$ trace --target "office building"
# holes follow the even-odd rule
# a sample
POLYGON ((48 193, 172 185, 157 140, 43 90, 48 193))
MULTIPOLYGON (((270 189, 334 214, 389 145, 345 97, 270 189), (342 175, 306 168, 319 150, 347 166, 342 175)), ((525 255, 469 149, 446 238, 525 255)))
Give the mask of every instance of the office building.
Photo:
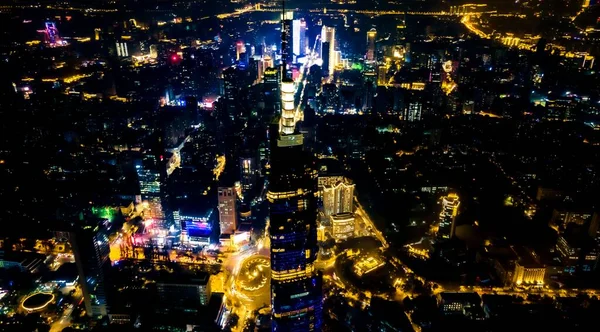
POLYGON ((307 26, 306 21, 302 18, 300 21, 299 38, 299 42, 300 54, 301 56, 307 54, 307 47, 308 49, 307 42, 307 38, 306 34, 307 26))
POLYGON ((123 42, 117 42, 116 45, 116 52, 118 57, 127 57, 129 56, 127 43, 123 42))
POLYGON ((373 27, 371 30, 367 32, 367 47, 366 60, 370 62, 376 61, 375 60, 375 47, 376 31, 373 27))
POLYGON ((330 60, 330 43, 328 42, 323 42, 321 47, 322 51, 322 68, 323 76, 328 76, 329 74, 331 65, 330 60))
POLYGON ((353 202, 355 185, 348 178, 344 178, 336 183, 330 183, 324 184, 321 196, 323 200, 323 210, 325 217, 341 213, 353 213, 353 202))
POLYGON ((471 319, 478 320, 487 318, 483 310, 481 297, 476 292, 443 292, 438 295, 438 302, 442 315, 447 316, 464 316, 471 319))
POLYGON ((258 155, 256 157, 248 154, 244 156, 240 157, 240 180, 242 191, 245 199, 246 194, 250 192, 254 187, 258 179, 259 174, 258 155))
POLYGON ((162 310, 173 310, 196 311, 201 307, 207 305, 211 296, 210 281, 210 274, 203 272, 193 273, 190 272, 186 273, 179 273, 161 274, 158 280, 156 280, 156 288, 158 293, 159 303, 162 310))
POLYGON ((218 206, 219 216, 220 234, 232 234, 235 232, 237 225, 236 197, 235 187, 218 187, 218 206))
POLYGON ((55 237, 58 239, 67 239, 72 249, 79 277, 79 282, 87 315, 95 319, 100 319, 108 315, 107 300, 107 291, 106 278, 110 270, 111 263, 109 258, 110 248, 108 237, 110 225, 109 219, 100 219, 92 217, 76 221, 75 224, 65 231, 56 232, 55 237))
POLYGON ((329 75, 333 75, 335 68, 336 64, 336 55, 335 51, 336 49, 335 28, 331 27, 323 26, 321 34, 321 58, 324 60, 326 56, 328 60, 328 70, 323 72, 329 75), (327 46, 323 44, 328 43, 327 46))
POLYGON ((414 122, 419 121, 421 120, 422 112, 422 103, 418 101, 414 101, 409 103, 407 107, 405 108, 403 116, 403 120, 410 122, 414 122))
POLYGON ((303 19, 297 19, 293 21, 292 36, 292 49, 294 57, 305 56, 307 47, 306 42, 306 21, 303 19))
POLYGON ((295 19, 294 21, 293 19, 292 38, 292 49, 294 56, 300 56, 302 51, 301 52, 300 42, 301 24, 301 20, 297 19, 295 19))
POLYGON ((455 221, 458 211, 458 207, 460 203, 458 195, 452 193, 447 196, 442 197, 442 210, 439 216, 439 220, 438 239, 449 239, 454 236, 455 226, 455 221))
POLYGON ((517 257, 515 264, 515 269, 513 275, 513 283, 517 285, 527 284, 530 285, 542 285, 544 282, 546 270, 545 266, 540 263, 536 253, 529 249, 518 246, 511 248, 517 257))

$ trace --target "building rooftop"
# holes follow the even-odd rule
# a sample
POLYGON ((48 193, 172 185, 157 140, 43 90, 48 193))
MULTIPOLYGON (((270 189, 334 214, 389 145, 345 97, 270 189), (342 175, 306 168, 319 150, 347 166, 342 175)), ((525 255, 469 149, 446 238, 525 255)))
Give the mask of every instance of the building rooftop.
POLYGON ((518 258, 518 262, 521 266, 534 268, 538 267, 542 267, 544 266, 540 263, 538 255, 532 250, 521 246, 510 246, 518 258))
POLYGON ((173 273, 161 273, 155 280, 157 284, 182 284, 199 285, 204 286, 208 284, 210 276, 207 272, 175 272, 173 273))

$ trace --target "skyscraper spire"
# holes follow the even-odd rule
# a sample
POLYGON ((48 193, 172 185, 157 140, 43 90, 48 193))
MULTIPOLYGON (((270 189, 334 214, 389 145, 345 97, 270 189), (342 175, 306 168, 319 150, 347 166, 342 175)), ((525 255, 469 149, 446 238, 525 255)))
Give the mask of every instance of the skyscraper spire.
POLYGON ((280 75, 281 79, 280 83, 281 99, 281 115, 279 125, 279 132, 283 135, 290 135, 295 133, 296 129, 296 114, 294 104, 294 95, 295 89, 294 84, 291 78, 288 74, 287 65, 291 62, 290 58, 292 54, 290 40, 293 16, 293 12, 285 12, 285 0, 282 0, 282 14, 281 51, 281 59, 282 61, 280 75))

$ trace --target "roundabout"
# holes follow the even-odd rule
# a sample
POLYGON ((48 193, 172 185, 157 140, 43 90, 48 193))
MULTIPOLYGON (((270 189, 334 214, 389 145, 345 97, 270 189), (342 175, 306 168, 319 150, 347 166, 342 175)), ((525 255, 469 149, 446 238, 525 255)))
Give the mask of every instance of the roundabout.
POLYGON ((54 294, 50 293, 43 293, 35 293, 30 295, 25 298, 21 304, 21 307, 29 312, 37 311, 45 309, 49 304, 53 302, 55 298, 54 294))
POLYGON ((270 262, 268 258, 263 256, 251 256, 242 262, 237 281, 240 290, 249 295, 256 292, 260 292, 268 288, 270 276, 270 262))

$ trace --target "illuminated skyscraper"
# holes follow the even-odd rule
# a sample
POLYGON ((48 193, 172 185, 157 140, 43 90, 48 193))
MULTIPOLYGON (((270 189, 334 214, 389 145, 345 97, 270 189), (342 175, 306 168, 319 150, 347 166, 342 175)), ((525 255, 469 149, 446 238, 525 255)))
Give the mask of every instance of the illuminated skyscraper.
POLYGON ((301 19, 300 22, 299 40, 300 50, 300 55, 302 55, 306 54, 307 48, 307 40, 306 33, 307 27, 305 19, 301 19))
MULTIPOLYGON (((292 34, 292 28, 293 12, 289 11, 282 14, 282 24, 281 37, 282 41, 281 58, 282 64, 289 66, 293 61, 293 53, 291 40, 292 34)), ((285 71, 287 70, 287 66, 286 68, 281 68, 285 71)))
POLYGON ((127 43, 123 42, 117 42, 116 44, 116 48, 117 56, 120 57, 127 57, 129 56, 127 43))
POLYGON ((322 29, 321 36, 322 48, 321 46, 322 54, 322 58, 327 55, 329 60, 328 65, 328 74, 333 75, 335 68, 337 64, 336 59, 336 54, 335 50, 336 46, 335 33, 335 28, 331 27, 323 26, 322 29), (324 43, 328 43, 328 51, 325 51, 323 47, 327 45, 322 44, 324 43))
POLYGON ((442 210, 439 217, 439 224, 438 235, 437 235, 439 239, 449 239, 453 237, 455 232, 455 220, 458 213, 458 208, 460 203, 458 195, 452 193, 447 196, 442 197, 442 210))
POLYGON ((293 31, 292 35, 293 49, 293 54, 296 56, 302 56, 306 54, 306 21, 303 19, 297 19, 293 21, 293 31))
POLYGON ((218 187, 218 206, 219 216, 220 234, 232 234, 235 232, 237 225, 236 196, 235 187, 218 187))
POLYGON ((375 47, 376 31, 373 27, 371 30, 367 32, 367 49, 366 60, 369 61, 375 61, 375 47))
POLYGON ((240 59, 242 54, 246 52, 246 48, 244 42, 242 41, 238 41, 236 44, 236 61, 239 61, 240 59))
POLYGON ((294 56, 299 56, 301 53, 300 41, 301 21, 298 19, 294 20, 293 21, 292 40, 293 48, 292 46, 293 52, 294 56))
POLYGON ((316 272, 314 264, 317 256, 317 206, 316 202, 317 182, 317 173, 312 155, 303 149, 303 135, 296 130, 297 118, 294 107, 294 83, 284 75, 281 82, 281 99, 282 109, 281 114, 271 125, 271 139, 269 185, 267 196, 270 208, 271 279, 272 331, 320 331, 322 323, 322 276, 316 272))

